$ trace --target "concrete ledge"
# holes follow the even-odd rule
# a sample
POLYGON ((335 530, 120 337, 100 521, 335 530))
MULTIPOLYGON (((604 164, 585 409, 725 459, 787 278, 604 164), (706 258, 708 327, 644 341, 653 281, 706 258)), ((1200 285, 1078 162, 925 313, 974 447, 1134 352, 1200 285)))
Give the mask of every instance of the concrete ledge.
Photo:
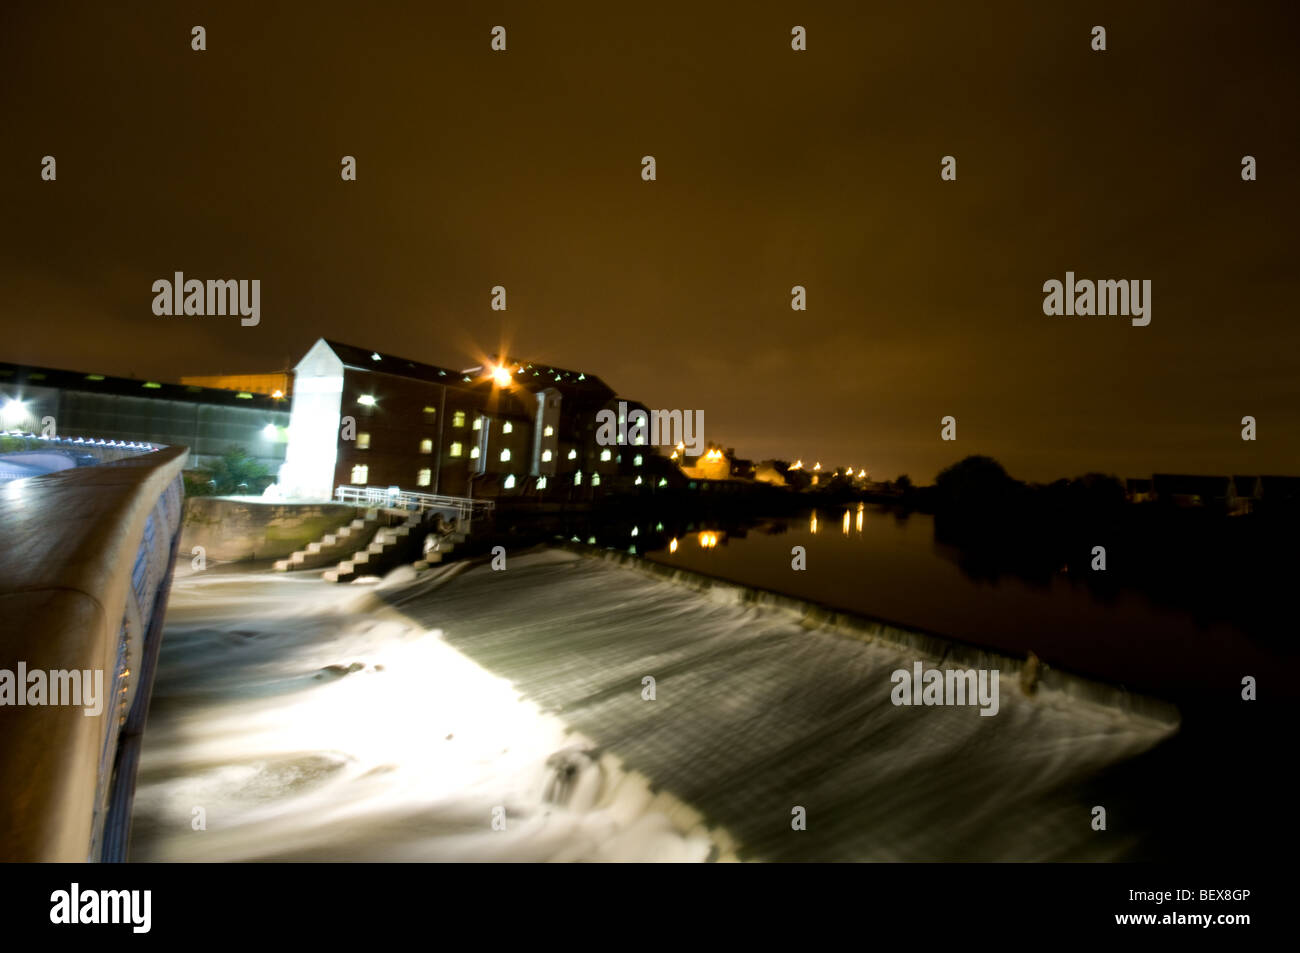
MULTIPOLYGON (((103 671, 102 712, 88 717, 82 706, 0 706, 0 861, 87 861, 91 856, 116 751, 116 738, 132 702, 143 657, 145 620, 133 617, 139 609, 133 589, 133 575, 151 515, 170 486, 178 484, 188 450, 171 448, 90 467, 83 467, 12 482, 0 489, 0 524, 5 527, 5 545, 0 551, 0 668, 16 672, 21 661, 29 670, 103 671)), ((171 531, 155 545, 168 547, 164 559, 171 559, 171 531)), ((154 612, 161 611, 153 592, 147 595, 154 612)))

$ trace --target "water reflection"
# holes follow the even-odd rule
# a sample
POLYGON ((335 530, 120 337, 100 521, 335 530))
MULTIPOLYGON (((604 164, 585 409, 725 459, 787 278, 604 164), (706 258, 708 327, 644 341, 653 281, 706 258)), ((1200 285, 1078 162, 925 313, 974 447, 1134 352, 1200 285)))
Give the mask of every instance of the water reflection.
POLYGON ((661 511, 632 513, 574 514, 558 534, 573 542, 634 555, 1022 656, 1032 652, 1051 665, 1172 698, 1218 690, 1227 660, 1244 672, 1272 665, 1266 650, 1227 622, 1208 621, 1196 614, 1196 592, 1188 591, 1177 605, 1158 604, 1141 591, 1116 585, 1102 590, 1091 580, 1067 573, 1024 574, 938 536, 933 516, 888 506, 851 502, 831 511, 842 532, 824 534, 825 507, 798 516, 761 518, 661 511), (806 570, 794 571, 790 552, 797 544, 806 548, 806 570))
POLYGON ((1099 598, 1089 586, 1064 573, 1032 581, 1002 572, 996 576, 964 550, 937 540, 932 516, 873 506, 871 512, 895 518, 867 520, 867 506, 851 505, 838 514, 841 534, 819 534, 823 513, 813 510, 803 517, 765 519, 745 525, 694 527, 701 544, 688 550, 672 548, 666 539, 644 548, 649 559, 1023 656, 1032 651, 1051 665, 1169 697, 1201 694, 1217 683, 1224 661, 1223 646, 1232 645, 1236 665, 1266 665, 1262 652, 1230 625, 1202 623, 1190 609, 1158 605, 1140 592, 1121 589, 1099 598), (792 571, 791 551, 796 544, 806 548, 806 571, 792 571))

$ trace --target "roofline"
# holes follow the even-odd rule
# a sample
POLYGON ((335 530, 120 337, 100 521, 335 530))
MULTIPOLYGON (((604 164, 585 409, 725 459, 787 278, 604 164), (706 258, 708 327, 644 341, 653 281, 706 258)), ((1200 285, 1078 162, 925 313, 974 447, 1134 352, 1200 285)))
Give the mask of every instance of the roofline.
POLYGON ((96 394, 174 400, 200 404, 214 404, 289 412, 291 405, 289 398, 276 398, 266 395, 164 381, 152 381, 55 368, 0 362, 0 385, 17 385, 96 394), (41 375, 36 380, 31 375, 41 375))

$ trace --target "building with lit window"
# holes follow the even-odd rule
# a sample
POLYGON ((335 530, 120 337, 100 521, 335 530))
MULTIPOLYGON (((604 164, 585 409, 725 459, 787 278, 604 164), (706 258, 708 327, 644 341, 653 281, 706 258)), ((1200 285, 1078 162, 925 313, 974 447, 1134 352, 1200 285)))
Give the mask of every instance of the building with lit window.
POLYGON ((291 499, 329 499, 340 485, 401 490, 433 494, 562 502, 587 500, 612 493, 647 493, 683 485, 682 472, 653 446, 598 445, 599 412, 649 411, 643 404, 622 400, 597 376, 535 362, 499 358, 464 370, 436 366, 320 338, 307 352, 291 374, 256 374, 186 379, 274 387, 293 398, 230 389, 129 379, 0 364, 0 408, 4 429, 40 432, 43 418, 57 420, 57 434, 189 446, 193 465, 200 468, 236 445, 279 476, 279 496, 291 499))
POLYGON ((114 441, 140 442, 190 448, 189 467, 204 467, 232 448, 239 447, 274 474, 285 458, 290 417, 289 401, 249 392, 117 377, 99 374, 0 363, 0 430, 114 441))
POLYGON ((396 488, 449 496, 506 497, 573 500, 613 491, 650 491, 667 483, 665 475, 676 468, 659 468, 656 448, 597 445, 597 412, 619 406, 614 391, 596 376, 534 362, 500 359, 462 370, 440 367, 321 338, 296 366, 288 451, 280 482, 284 496, 322 499, 342 485, 396 488))

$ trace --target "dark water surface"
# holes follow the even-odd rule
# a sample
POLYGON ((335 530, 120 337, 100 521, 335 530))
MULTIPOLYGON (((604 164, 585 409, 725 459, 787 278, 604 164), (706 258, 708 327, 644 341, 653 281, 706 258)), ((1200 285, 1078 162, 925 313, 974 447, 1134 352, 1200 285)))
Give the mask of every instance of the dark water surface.
POLYGON ((1242 674, 1256 674, 1276 664, 1274 652, 1227 623, 1201 623, 1191 611, 1158 605, 1138 592, 1123 592, 1105 601, 1063 572, 1042 585, 1008 574, 992 580, 963 571, 961 551, 935 540, 933 517, 918 513, 901 515, 885 507, 851 505, 815 511, 804 517, 770 519, 742 531, 706 530, 692 532, 647 553, 650 560, 789 595, 1020 656, 1031 651, 1053 666, 1175 700, 1239 697, 1242 674), (792 569, 792 549, 798 545, 806 550, 806 570, 792 569))

